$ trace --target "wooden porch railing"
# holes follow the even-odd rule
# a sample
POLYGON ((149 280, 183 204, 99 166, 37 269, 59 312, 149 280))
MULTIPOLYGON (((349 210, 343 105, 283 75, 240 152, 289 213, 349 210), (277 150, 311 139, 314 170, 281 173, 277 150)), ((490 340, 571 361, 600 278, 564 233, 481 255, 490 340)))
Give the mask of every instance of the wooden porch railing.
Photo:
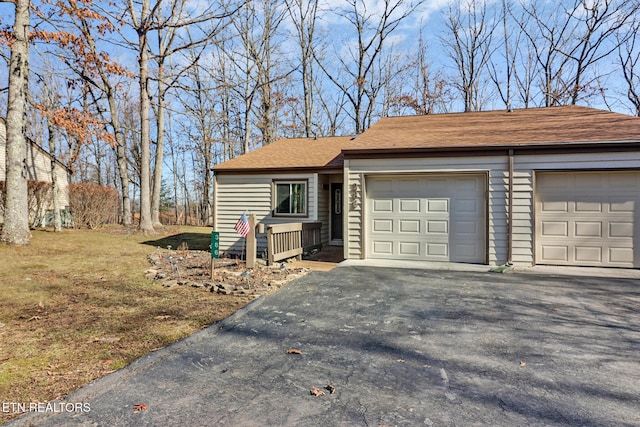
POLYGON ((312 249, 321 247, 321 222, 307 222, 303 223, 271 224, 267 226, 267 258, 268 266, 279 260, 295 257, 301 259, 303 252, 308 251, 312 249))

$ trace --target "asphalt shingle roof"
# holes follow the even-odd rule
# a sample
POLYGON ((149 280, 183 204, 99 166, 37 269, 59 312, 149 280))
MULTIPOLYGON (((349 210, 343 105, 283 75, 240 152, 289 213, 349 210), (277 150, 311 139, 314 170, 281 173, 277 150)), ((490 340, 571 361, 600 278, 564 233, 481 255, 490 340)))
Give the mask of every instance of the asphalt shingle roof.
POLYGON ((253 151, 220 164, 214 167, 214 171, 246 170, 259 169, 272 169, 323 168, 342 168, 343 164, 342 148, 351 142, 352 137, 299 138, 281 139, 271 144, 259 148, 253 151))
POLYGON ((342 168, 344 155, 357 157, 359 153, 384 153, 417 150, 446 149, 475 149, 509 147, 557 146, 577 144, 640 143, 640 118, 623 114, 579 106, 561 106, 555 107, 477 112, 436 114, 419 116, 387 117, 380 120, 358 137, 294 138, 281 140, 215 166, 215 172, 281 169, 325 169, 342 168))
POLYGON ((480 112, 456 113, 383 118, 349 144, 347 151, 357 156, 357 150, 435 148, 476 148, 510 146, 555 145, 561 144, 640 141, 640 118, 632 116, 579 106, 564 106, 558 107, 538 108, 480 112))

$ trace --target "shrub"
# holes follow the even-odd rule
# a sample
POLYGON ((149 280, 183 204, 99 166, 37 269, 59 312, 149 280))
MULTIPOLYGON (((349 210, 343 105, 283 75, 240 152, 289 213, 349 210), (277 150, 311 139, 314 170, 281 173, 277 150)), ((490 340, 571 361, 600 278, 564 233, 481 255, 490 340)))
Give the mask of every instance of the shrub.
POLYGON ((119 193, 113 188, 90 183, 80 183, 78 184, 70 184, 69 191, 70 206, 75 227, 78 228, 86 227, 93 229, 108 223, 115 217, 117 217, 119 209, 119 193))

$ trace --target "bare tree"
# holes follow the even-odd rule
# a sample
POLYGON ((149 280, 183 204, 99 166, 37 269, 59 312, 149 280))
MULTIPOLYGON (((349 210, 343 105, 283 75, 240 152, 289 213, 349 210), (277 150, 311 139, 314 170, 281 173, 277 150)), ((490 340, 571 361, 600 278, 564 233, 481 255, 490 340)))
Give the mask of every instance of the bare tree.
POLYGON ((188 18, 187 0, 174 0, 169 10, 165 12, 162 8, 157 8, 154 27, 157 35, 157 49, 152 56, 157 64, 157 101, 153 106, 155 110, 157 138, 153 177, 153 183, 151 207, 152 220, 154 227, 162 226, 159 216, 160 208, 160 199, 164 153, 166 100, 167 92, 174 87, 182 74, 192 68, 206 45, 213 42, 219 33, 225 28, 228 23, 226 19, 234 14, 238 9, 226 10, 222 9, 216 13, 212 12, 213 4, 196 18, 188 18), (181 57, 189 61, 181 66, 168 66, 167 62, 180 52, 198 50, 195 54, 181 57), (186 33, 186 37, 178 37, 179 29, 186 33), (196 26, 199 25, 198 35, 194 36, 196 26))
POLYGON ((450 5, 446 14, 445 21, 447 32, 441 39, 443 44, 454 64, 457 76, 454 84, 462 96, 465 112, 481 110, 485 101, 483 94, 483 85, 489 62, 494 50, 493 34, 498 24, 494 17, 489 15, 490 11, 485 0, 460 0, 450 5))
POLYGON ((318 15, 318 0, 285 0, 290 15, 296 30, 296 34, 300 51, 300 58, 299 71, 301 75, 302 88, 303 92, 303 103, 304 119, 303 124, 305 137, 313 137, 314 97, 315 79, 313 52, 315 40, 316 27, 316 23, 318 15))
MULTIPOLYGON (((214 78, 210 75, 215 72, 216 67, 211 63, 197 63, 186 72, 185 90, 179 96, 185 116, 189 118, 186 123, 181 126, 184 134, 188 136, 187 141, 190 149, 196 153, 195 160, 199 166, 194 171, 194 175, 201 183, 201 193, 199 198, 201 202, 202 221, 207 224, 211 223, 213 206, 212 205, 212 169, 216 155, 217 138, 216 131, 223 120, 221 112, 216 108, 219 104, 217 101, 218 93, 214 78)), ((177 165, 175 157, 175 147, 172 147, 172 165, 174 172, 174 186, 178 180, 175 171, 177 165)), ((222 146, 220 151, 224 151, 224 144, 222 146)), ((175 186, 174 196, 177 192, 175 186)))
POLYGON ((570 103, 575 105, 584 93, 588 94, 594 83, 598 81, 600 76, 592 73, 589 79, 587 75, 588 70, 592 69, 593 65, 608 57, 618 49, 619 44, 625 40, 616 39, 615 35, 637 14, 640 4, 634 0, 595 0, 591 1, 575 0, 573 7, 579 12, 570 15, 576 16, 578 21, 577 28, 577 36, 571 49, 562 53, 574 62, 574 71, 567 81, 571 97, 570 103))
POLYGON ((511 15, 509 0, 502 0, 502 26, 503 33, 502 46, 504 50, 504 56, 500 56, 497 61, 495 57, 495 52, 491 57, 488 66, 489 76, 495 85, 499 95, 508 111, 512 109, 512 83, 515 71, 517 50, 518 46, 518 33, 515 42, 513 42, 513 37, 511 33, 511 28, 508 23, 511 15), (501 68, 504 70, 504 82, 500 77, 502 73, 501 68))
POLYGON ((544 99, 543 106, 575 104, 582 99, 600 93, 602 89, 596 86, 602 77, 594 66, 615 52, 624 40, 615 37, 638 12, 638 3, 634 0, 570 0, 542 8, 535 3, 521 4, 524 14, 519 23, 519 27, 527 37, 535 55, 540 77, 540 86, 544 99))
POLYGON ((164 61, 177 51, 196 44, 192 39, 178 48, 174 46, 176 32, 212 20, 228 16, 234 12, 224 11, 220 14, 214 13, 214 5, 210 3, 209 8, 194 16, 186 8, 186 0, 173 1, 159 0, 129 0, 125 13, 130 17, 130 26, 136 31, 138 38, 136 49, 138 56, 138 70, 140 103, 141 155, 140 198, 140 229, 146 233, 154 233, 154 223, 159 223, 159 219, 153 220, 159 210, 159 201, 164 135, 164 106, 163 102, 167 87, 164 72, 164 61), (150 118, 151 100, 151 84, 150 62, 153 58, 149 41, 154 36, 159 42, 159 51, 155 57, 158 61, 159 80, 157 123, 160 127, 156 129, 157 143, 156 149, 157 157, 155 168, 160 167, 160 171, 156 176, 153 194, 151 190, 151 122, 150 118))
POLYGON ((440 71, 435 70, 429 59, 430 55, 423 34, 420 34, 416 48, 410 52, 410 57, 413 58, 403 74, 395 93, 391 95, 390 103, 395 115, 402 115, 406 114, 423 115, 431 114, 442 111, 449 111, 452 101, 449 84, 440 71))
POLYGON ((640 117, 640 37, 637 35, 640 30, 640 21, 637 21, 628 27, 628 33, 618 35, 618 59, 621 67, 621 71, 626 87, 626 96, 632 105, 636 116, 640 117))
POLYGON ((9 68, 7 121, 6 132, 6 165, 4 223, 0 240, 6 244, 19 245, 27 245, 30 241, 27 179, 25 172, 26 150, 26 116, 28 89, 29 66, 30 0, 13 0, 15 8, 9 68))
MULTIPOLYGON (((383 55, 390 36, 404 20, 408 18, 423 2, 422 0, 413 1, 401 0, 384 0, 378 3, 378 13, 367 10, 367 3, 362 0, 346 0, 347 7, 340 9, 337 13, 348 22, 355 32, 352 36, 356 39, 355 44, 348 48, 348 54, 334 58, 339 65, 339 71, 332 70, 327 61, 320 58, 318 53, 314 51, 315 59, 327 77, 347 98, 352 109, 352 117, 354 121, 356 134, 363 132, 370 121, 379 92, 373 89, 382 87, 381 82, 388 82, 394 77, 384 73, 385 69, 380 69, 379 57, 383 55), (345 73, 345 80, 340 78, 339 72, 345 73)), ((332 49, 338 52, 342 49, 332 49)))

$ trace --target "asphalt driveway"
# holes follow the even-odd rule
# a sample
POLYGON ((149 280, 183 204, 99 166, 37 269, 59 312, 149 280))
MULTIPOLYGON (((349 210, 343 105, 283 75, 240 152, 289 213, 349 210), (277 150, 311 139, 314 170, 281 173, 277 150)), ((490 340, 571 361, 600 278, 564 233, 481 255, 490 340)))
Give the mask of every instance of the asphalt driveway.
POLYGON ((260 299, 229 318, 167 348, 154 353, 70 395, 56 413, 32 413, 18 420, 15 425, 89 425, 112 426, 154 425, 225 426, 283 425, 302 426, 360 426, 413 425, 440 426, 500 425, 504 426, 549 425, 614 426, 640 425, 640 280, 630 279, 353 267, 341 267, 330 272, 312 273, 270 296, 260 299), (313 386, 326 394, 317 396, 310 394, 313 386), (302 354, 286 352, 295 349, 302 354))

